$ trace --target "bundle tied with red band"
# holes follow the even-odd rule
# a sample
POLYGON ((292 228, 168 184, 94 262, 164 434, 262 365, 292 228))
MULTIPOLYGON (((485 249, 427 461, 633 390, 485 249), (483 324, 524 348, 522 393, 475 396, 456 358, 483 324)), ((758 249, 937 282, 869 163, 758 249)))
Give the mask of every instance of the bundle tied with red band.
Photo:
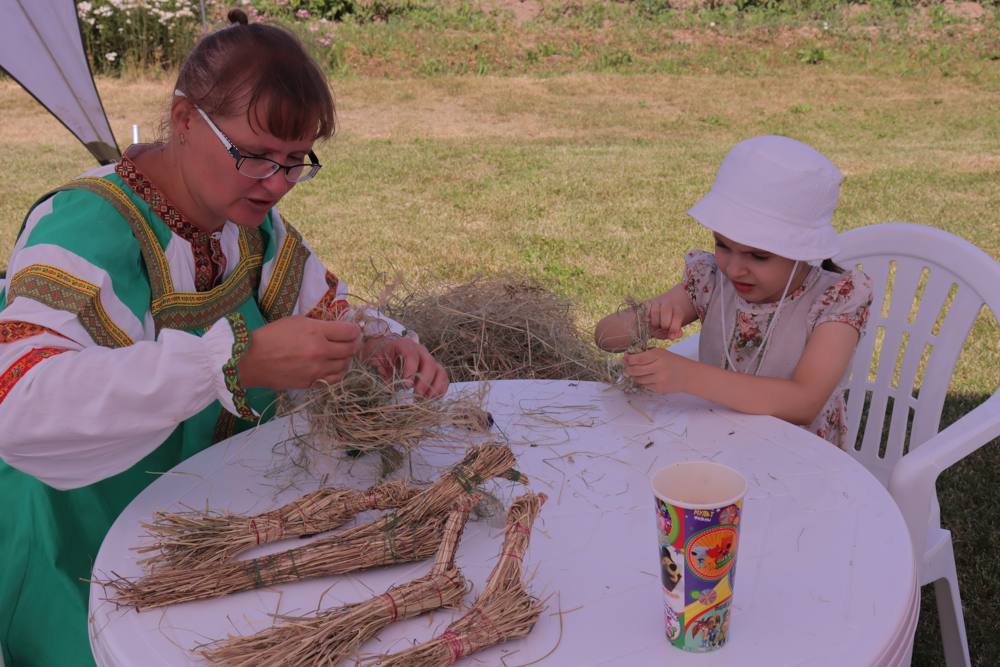
POLYGON ((274 510, 252 516, 209 511, 157 512, 152 522, 143 524, 153 542, 133 549, 136 553, 153 555, 140 561, 150 572, 164 567, 181 568, 206 566, 222 563, 255 546, 332 530, 346 523, 361 511, 399 508, 421 490, 399 481, 393 481, 363 490, 322 488, 274 510))
POLYGON ((454 563, 454 557, 466 522, 477 496, 469 495, 459 500, 457 507, 450 512, 447 518, 441 543, 437 550, 434 566, 426 576, 393 587, 362 602, 322 611, 311 617, 278 616, 276 625, 250 636, 229 638, 200 652, 210 662, 238 667, 307 667, 319 664, 336 664, 356 653, 359 647, 386 626, 398 620, 408 619, 438 608, 457 605, 468 590, 469 584, 454 563))
POLYGON ((384 565, 422 560, 433 555, 442 540, 449 511, 461 497, 474 493, 482 482, 495 477, 503 477, 526 483, 526 478, 514 469, 515 457, 506 445, 489 444, 471 447, 463 460, 441 476, 434 484, 412 497, 397 510, 369 523, 349 529, 304 546, 256 559, 185 568, 163 567, 137 580, 118 578, 98 582, 113 590, 112 601, 139 609, 153 608, 181 602, 218 597, 235 592, 315 577, 342 574, 384 565))
POLYGON ((376 664, 380 667, 447 667, 462 658, 483 649, 530 633, 544 608, 542 603, 526 591, 522 577, 523 559, 529 543, 532 525, 546 499, 545 495, 530 492, 516 499, 508 512, 500 556, 482 591, 468 612, 450 625, 443 633, 429 641, 396 654, 377 657, 365 664, 376 664))

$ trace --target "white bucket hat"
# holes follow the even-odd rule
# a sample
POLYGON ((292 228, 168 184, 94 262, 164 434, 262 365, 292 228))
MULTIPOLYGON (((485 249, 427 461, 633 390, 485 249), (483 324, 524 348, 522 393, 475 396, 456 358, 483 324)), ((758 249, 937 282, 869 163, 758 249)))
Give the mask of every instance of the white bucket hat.
POLYGON ((770 252, 790 259, 813 262, 835 256, 839 249, 837 234, 831 223, 838 198, 842 174, 830 160, 806 144, 781 136, 759 136, 740 142, 729 151, 719 169, 710 191, 687 212, 705 226, 738 243, 770 252))

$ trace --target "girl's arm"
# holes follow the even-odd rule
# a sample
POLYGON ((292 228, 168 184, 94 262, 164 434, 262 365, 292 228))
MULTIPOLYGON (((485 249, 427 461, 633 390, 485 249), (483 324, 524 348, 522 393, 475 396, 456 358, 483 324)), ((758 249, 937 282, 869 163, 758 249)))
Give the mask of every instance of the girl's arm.
POLYGON ((696 395, 744 413, 771 415, 796 424, 808 425, 815 419, 838 384, 851 360, 860 335, 853 325, 831 321, 819 325, 812 333, 791 379, 758 377, 722 369, 681 357, 662 349, 649 350, 640 354, 626 355, 626 371, 638 384, 658 393, 684 392, 696 395))
MULTIPOLYGON (((651 336, 658 338, 680 338, 681 328, 697 319, 697 314, 683 285, 679 284, 666 292, 643 303, 647 306, 651 336)), ((620 352, 627 349, 636 335, 636 315, 631 308, 604 316, 595 329, 595 342, 599 348, 611 352, 620 352)))

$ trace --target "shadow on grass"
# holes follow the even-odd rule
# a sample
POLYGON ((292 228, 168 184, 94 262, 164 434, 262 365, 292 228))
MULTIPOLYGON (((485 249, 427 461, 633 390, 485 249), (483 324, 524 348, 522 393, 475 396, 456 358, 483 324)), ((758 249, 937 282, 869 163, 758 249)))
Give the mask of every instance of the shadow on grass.
MULTIPOLYGON (((982 667, 1000 665, 1000 635, 997 631, 997 619, 1000 615, 1000 535, 1000 442, 998 438, 943 473, 937 483, 942 523, 952 534, 972 664, 982 667)), ((917 630, 912 665, 916 667, 937 667, 945 665, 933 585, 923 587, 919 622, 917 630)), ((942 417, 942 429, 986 400, 989 396, 950 393, 946 399, 942 417)))

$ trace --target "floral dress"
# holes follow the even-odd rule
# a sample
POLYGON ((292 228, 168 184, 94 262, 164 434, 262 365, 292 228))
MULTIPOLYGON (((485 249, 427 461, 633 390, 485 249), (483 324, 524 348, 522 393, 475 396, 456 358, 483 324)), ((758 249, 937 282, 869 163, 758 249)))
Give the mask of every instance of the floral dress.
MULTIPOLYGON (((838 273, 812 267, 801 286, 785 297, 776 326, 765 343, 764 338, 777 311, 778 303, 750 303, 741 298, 731 283, 718 269, 714 255, 706 251, 692 250, 687 253, 683 284, 702 323, 699 352, 700 361, 720 367, 758 376, 791 379, 811 334, 816 327, 827 322, 841 322, 851 325, 862 335, 868 318, 872 298, 870 277, 858 270, 838 273), (734 368, 725 355, 726 346, 734 368)), ((845 386, 849 370, 845 372, 838 385, 808 430, 842 448, 847 447, 845 386)))

